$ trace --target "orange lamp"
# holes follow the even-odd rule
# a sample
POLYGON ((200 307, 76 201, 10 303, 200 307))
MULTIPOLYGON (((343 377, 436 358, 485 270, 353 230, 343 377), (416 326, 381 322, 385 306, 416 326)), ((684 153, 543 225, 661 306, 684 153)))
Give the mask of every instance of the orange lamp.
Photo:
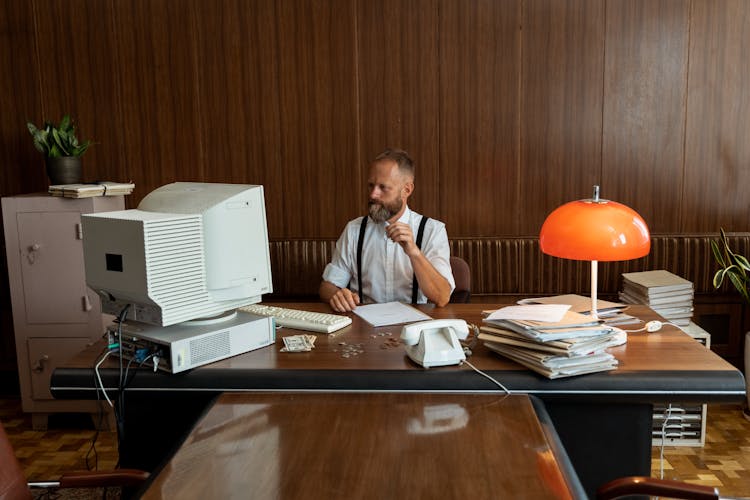
POLYGON ((539 237, 541 250, 546 254, 567 259, 591 261, 591 298, 592 302, 591 315, 598 319, 596 306, 597 286, 597 262, 602 261, 617 261, 634 259, 647 255, 650 250, 650 234, 646 223, 638 213, 623 204, 599 198, 599 186, 594 186, 594 198, 569 202, 555 209, 546 219, 542 226, 539 237))

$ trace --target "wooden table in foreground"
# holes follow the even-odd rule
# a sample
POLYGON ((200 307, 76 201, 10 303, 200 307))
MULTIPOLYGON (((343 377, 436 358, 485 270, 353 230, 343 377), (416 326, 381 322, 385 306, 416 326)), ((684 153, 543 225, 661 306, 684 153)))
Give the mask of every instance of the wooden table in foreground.
MULTIPOLYGON (((353 324, 331 335, 318 335, 314 350, 306 353, 280 353, 283 336, 301 333, 290 329, 277 330, 277 344, 175 375, 143 369, 127 380, 123 442, 119 450, 122 465, 154 470, 180 441, 217 395, 230 391, 410 392, 497 393, 502 389, 465 365, 424 369, 409 360, 402 346, 387 341, 400 335, 400 326, 374 328, 352 313, 353 324), (357 354, 343 357, 344 350, 355 345, 357 354)), ((617 477, 650 474, 652 404, 670 402, 738 402, 744 399, 745 385, 741 372, 677 328, 666 325, 657 333, 630 333, 627 344, 610 350, 620 362, 617 370, 554 380, 550 380, 494 353, 479 343, 469 361, 515 393, 533 394, 542 399, 585 489, 591 494, 597 486, 617 477)), ((56 398, 96 398, 102 396, 95 386, 93 366, 101 354, 101 346, 86 351, 53 373, 50 389, 56 398)), ((496 308, 491 304, 451 304, 444 308, 418 307, 434 318, 461 318, 480 326, 482 310, 496 308)), ((110 396, 118 391, 119 370, 114 360, 107 360, 100 373, 110 396)), ((627 312, 646 321, 659 317, 646 306, 631 306, 627 312)), ((279 305, 306 310, 330 311, 323 303, 285 303, 279 305)))
POLYGON ((552 426, 545 422, 543 405, 534 406, 527 395, 360 393, 225 393, 201 418, 174 456, 152 481, 142 499, 201 498, 307 499, 456 498, 583 498, 585 494, 557 439, 552 426))

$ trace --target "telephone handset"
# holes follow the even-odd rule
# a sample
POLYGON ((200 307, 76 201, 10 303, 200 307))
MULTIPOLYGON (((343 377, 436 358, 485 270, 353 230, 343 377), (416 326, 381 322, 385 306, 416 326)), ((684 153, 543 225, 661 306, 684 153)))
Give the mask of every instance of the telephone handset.
POLYGON ((403 327, 401 337, 406 345, 406 353, 413 361, 427 368, 434 366, 441 366, 458 364, 467 358, 458 339, 467 339, 469 331, 467 323, 460 319, 442 319, 440 320, 431 320, 410 324, 403 327))

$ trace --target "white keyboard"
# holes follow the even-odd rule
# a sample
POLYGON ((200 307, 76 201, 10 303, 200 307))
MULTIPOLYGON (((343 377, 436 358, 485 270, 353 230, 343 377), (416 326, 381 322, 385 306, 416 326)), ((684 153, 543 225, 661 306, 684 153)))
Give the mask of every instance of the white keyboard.
POLYGON ((246 305, 238 309, 259 316, 274 317, 276 324, 280 326, 320 333, 332 333, 352 323, 352 319, 346 316, 327 313, 313 312, 259 304, 246 305))

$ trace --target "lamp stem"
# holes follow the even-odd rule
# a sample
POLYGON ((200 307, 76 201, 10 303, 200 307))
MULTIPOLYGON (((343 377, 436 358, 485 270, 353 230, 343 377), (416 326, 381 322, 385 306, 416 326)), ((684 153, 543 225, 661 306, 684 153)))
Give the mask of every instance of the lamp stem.
POLYGON ((598 261, 592 259, 591 264, 591 310, 590 314, 594 320, 598 320, 597 305, 597 293, 598 271, 598 261))

